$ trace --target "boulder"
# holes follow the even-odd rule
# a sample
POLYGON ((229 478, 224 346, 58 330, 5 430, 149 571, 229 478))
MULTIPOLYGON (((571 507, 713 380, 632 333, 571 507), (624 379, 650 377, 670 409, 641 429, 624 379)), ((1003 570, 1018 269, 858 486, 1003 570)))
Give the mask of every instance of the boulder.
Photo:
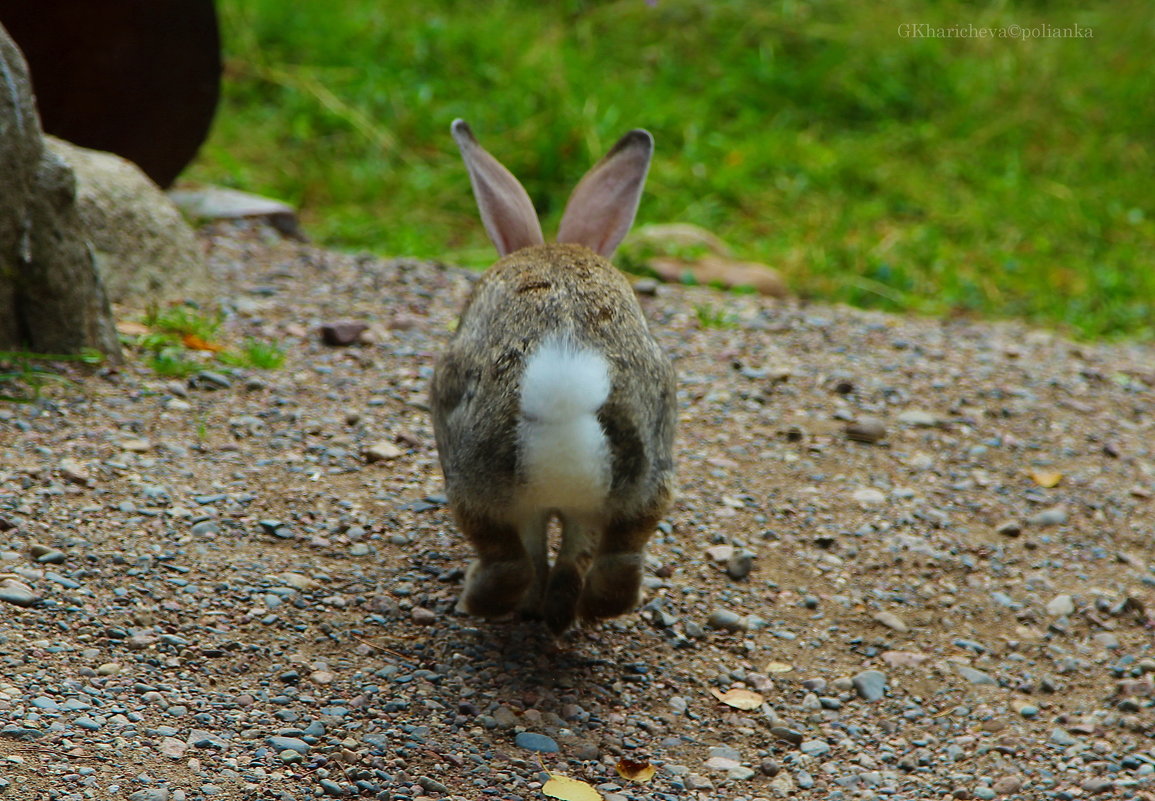
POLYGON ((167 195, 134 164, 114 154, 82 148, 50 136, 45 138, 47 149, 70 167, 76 176, 78 211, 88 237, 109 299, 114 303, 140 308, 176 301, 190 301, 204 305, 213 299, 213 285, 202 247, 190 226, 167 195))
POLYGON ((113 362, 120 361, 121 353, 109 306, 77 206, 75 175, 66 163, 45 147, 24 57, 0 25, 0 349, 28 349, 40 353, 78 353, 89 348, 101 351, 113 362))

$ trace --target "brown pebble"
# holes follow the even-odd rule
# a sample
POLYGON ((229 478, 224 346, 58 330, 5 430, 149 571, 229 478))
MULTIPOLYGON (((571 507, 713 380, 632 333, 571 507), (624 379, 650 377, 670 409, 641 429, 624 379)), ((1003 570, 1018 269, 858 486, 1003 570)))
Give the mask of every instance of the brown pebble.
POLYGON ((423 607, 414 607, 411 611, 410 616, 413 623, 420 625, 431 625, 436 622, 437 618, 436 613, 423 607))
POLYGON ((884 423, 876 418, 868 417, 863 417, 849 423, 845 428, 845 434, 850 440, 870 444, 877 443, 886 437, 887 432, 884 423))
POLYGON ((67 480, 75 484, 86 485, 91 481, 91 476, 86 466, 77 460, 69 458, 65 458, 60 461, 58 467, 63 477, 67 480))
POLYGON ((358 322, 336 322, 323 324, 321 328, 322 341, 327 345, 334 346, 347 346, 357 341, 361 334, 369 328, 366 324, 358 322))
POLYGON ((1114 788, 1115 785, 1113 780, 1105 777, 1092 777, 1083 781, 1080 785, 1081 789, 1090 794, 1096 794, 1105 792, 1114 788))
POLYGON ((1009 775, 998 778, 991 786, 991 789, 998 795, 1002 796, 1007 795, 1012 795, 1020 791, 1023 785, 1023 777, 1019 775, 1009 775))
POLYGON ((1008 520, 999 524, 994 530, 999 534, 1009 537, 1018 537, 1022 532, 1022 524, 1016 520, 1008 520))
POLYGON ((365 448, 364 453, 366 460, 371 463, 392 460, 402 455, 403 451, 395 445, 387 441, 381 441, 370 445, 365 448))
POLYGON ((392 316, 389 320, 387 325, 390 330, 410 330, 421 326, 423 322, 422 318, 412 314, 403 313, 399 313, 392 316))

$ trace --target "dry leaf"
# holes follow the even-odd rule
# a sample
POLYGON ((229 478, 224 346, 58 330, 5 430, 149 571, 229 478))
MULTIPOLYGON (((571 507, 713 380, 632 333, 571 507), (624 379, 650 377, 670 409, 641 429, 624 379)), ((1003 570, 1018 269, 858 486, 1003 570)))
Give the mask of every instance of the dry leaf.
POLYGON ((564 801, 605 801, 601 793, 588 783, 557 774, 550 774, 550 778, 541 789, 544 795, 564 801))
POLYGON ((190 349, 195 350, 218 352, 222 351, 224 347, 218 344, 209 342, 195 334, 187 333, 182 336, 182 342, 184 346, 190 349))
POLYGON ((1063 475, 1061 472, 1053 471, 1033 471, 1030 476, 1035 483, 1044 488, 1052 488, 1056 486, 1061 482, 1063 475))
POLYGON ((765 700, 763 696, 753 691, 742 689, 731 689, 724 693, 712 687, 711 692, 718 700, 727 705, 742 710, 752 710, 758 708, 765 700))
POLYGON ((624 779, 640 783, 648 782, 656 773, 656 767, 648 762, 638 762, 623 758, 617 762, 616 768, 618 775, 624 779))

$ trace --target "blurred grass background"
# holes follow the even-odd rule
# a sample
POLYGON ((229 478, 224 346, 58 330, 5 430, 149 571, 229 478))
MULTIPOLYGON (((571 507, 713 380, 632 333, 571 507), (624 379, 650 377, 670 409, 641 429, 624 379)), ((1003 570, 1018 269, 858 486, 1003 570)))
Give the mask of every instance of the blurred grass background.
POLYGON ((1153 178, 1155 4, 1142 0, 984 2, 909 0, 877 5, 846 0, 620 0, 609 2, 326 0, 218 0, 227 52, 225 96, 210 139, 187 178, 269 194, 300 206, 307 230, 324 245, 484 266, 493 260, 448 129, 453 117, 466 118, 485 145, 523 180, 550 234, 575 180, 629 127, 650 128, 658 146, 638 223, 695 222, 727 240, 741 257, 772 264, 802 296, 899 311, 1022 318, 1090 338, 1155 337, 1155 212, 1153 178), (1092 38, 902 38, 902 22, 939 26, 1087 28, 1092 38))

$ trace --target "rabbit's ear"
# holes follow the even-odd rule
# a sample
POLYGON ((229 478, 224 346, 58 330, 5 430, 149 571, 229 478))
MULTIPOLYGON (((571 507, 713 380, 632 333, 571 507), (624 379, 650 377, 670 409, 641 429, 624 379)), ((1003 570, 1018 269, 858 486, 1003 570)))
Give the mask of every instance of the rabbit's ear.
POLYGON ((606 258, 610 257, 627 234, 635 216, 653 150, 653 137, 644 129, 635 129, 626 134, 614 146, 582 179, 571 195, 560 223, 558 242, 582 244, 606 258))
POLYGON ((457 119, 452 124, 452 135, 458 146, 468 170, 475 197, 485 229, 500 255, 504 256, 523 247, 542 244, 544 240, 538 219, 528 194, 512 173, 479 145, 465 120, 457 119))

